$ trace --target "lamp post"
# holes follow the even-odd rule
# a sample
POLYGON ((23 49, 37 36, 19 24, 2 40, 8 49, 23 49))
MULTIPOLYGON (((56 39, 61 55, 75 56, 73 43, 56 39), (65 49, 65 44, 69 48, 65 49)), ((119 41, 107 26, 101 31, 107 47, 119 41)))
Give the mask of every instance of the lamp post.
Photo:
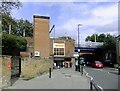
POLYGON ((79 43, 79 26, 82 26, 82 24, 78 24, 78 51, 79 55, 78 60, 78 65, 77 69, 80 73, 80 51, 79 46, 80 48, 79 43))
POLYGON ((79 47, 79 26, 82 26, 82 24, 78 24, 78 49, 79 47))

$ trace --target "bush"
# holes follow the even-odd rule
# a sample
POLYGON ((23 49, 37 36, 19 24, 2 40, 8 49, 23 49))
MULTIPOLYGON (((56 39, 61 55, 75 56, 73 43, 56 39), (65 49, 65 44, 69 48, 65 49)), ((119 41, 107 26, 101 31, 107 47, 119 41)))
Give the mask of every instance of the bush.
POLYGON ((19 55, 20 51, 25 51, 26 49, 27 42, 24 38, 12 35, 4 33, 2 35, 2 54, 5 55, 15 55, 16 53, 16 56, 19 55))

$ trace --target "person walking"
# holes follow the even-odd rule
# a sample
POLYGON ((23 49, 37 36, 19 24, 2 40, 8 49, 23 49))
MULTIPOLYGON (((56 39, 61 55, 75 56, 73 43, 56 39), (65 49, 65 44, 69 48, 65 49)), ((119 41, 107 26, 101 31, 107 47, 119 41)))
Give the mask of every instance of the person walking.
POLYGON ((78 71, 78 60, 79 59, 75 58, 75 71, 78 71))

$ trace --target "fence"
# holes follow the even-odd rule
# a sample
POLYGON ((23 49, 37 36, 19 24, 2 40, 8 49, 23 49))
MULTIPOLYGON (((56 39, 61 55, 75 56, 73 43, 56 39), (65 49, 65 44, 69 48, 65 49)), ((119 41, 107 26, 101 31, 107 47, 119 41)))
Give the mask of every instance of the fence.
POLYGON ((92 80, 90 82, 90 91, 103 91, 103 89, 92 80))

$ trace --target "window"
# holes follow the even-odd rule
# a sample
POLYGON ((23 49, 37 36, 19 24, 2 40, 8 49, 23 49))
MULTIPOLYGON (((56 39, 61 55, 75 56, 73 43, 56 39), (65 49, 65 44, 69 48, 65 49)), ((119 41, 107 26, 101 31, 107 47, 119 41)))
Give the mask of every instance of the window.
POLYGON ((64 53, 64 48, 54 48, 54 55, 62 55, 63 57, 64 53))

